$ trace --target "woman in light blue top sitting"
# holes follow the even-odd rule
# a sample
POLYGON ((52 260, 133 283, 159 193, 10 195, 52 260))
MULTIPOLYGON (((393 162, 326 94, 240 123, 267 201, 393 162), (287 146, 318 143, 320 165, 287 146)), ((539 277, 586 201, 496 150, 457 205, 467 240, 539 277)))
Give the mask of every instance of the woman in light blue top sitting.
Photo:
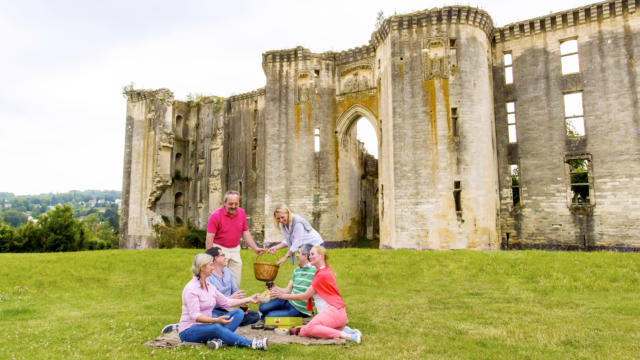
POLYGON ((274 222, 276 227, 280 229, 284 237, 284 241, 268 249, 270 254, 275 254, 276 250, 284 248, 288 248, 287 254, 282 258, 277 261, 278 265, 284 263, 289 256, 295 265, 295 259, 292 255, 303 245, 310 245, 315 246, 317 245, 324 246, 324 242, 319 233, 311 226, 307 220, 300 216, 292 213, 286 205, 282 204, 276 207, 274 213, 274 222))

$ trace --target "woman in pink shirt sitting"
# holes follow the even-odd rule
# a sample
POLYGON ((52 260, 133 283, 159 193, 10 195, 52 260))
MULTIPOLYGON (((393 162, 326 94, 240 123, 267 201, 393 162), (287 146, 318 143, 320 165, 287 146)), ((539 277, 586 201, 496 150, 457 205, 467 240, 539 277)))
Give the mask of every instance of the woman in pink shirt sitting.
POLYGON ((182 312, 178 328, 180 339, 184 342, 207 342, 210 348, 217 349, 223 344, 232 345, 257 349, 267 350, 267 338, 250 340, 239 335, 234 332, 242 320, 243 316, 235 316, 237 312, 243 312, 239 309, 234 310, 225 315, 217 317, 212 317, 212 311, 218 304, 225 307, 234 307, 249 302, 257 303, 258 294, 240 299, 229 299, 222 294, 212 285, 207 283, 206 278, 210 276, 214 268, 213 257, 203 252, 195 256, 191 270, 194 276, 192 280, 185 286, 182 295, 182 312))
POLYGON ((304 337, 327 338, 341 338, 360 343, 362 334, 359 330, 346 327, 347 317, 344 303, 337 287, 334 274, 327 264, 328 256, 327 250, 321 246, 315 246, 310 250, 309 261, 318 269, 310 285, 305 293, 299 294, 291 294, 283 293, 276 287, 271 288, 271 296, 286 300, 308 300, 307 309, 313 310, 312 299, 315 304, 318 314, 306 325, 300 329, 299 335, 304 337))

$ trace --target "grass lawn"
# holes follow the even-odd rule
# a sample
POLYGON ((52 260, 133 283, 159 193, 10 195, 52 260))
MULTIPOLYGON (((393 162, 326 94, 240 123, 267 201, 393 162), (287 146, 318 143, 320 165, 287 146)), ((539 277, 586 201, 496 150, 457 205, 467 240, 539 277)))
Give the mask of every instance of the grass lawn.
MULTIPOLYGON (((362 345, 327 346, 278 345, 264 352, 228 347, 215 351, 205 348, 151 349, 142 344, 158 335, 163 325, 178 321, 181 310, 181 290, 190 278, 189 270, 195 249, 167 250, 116 250, 70 253, 24 254, 0 254, 0 359, 155 358, 162 359, 227 358, 259 358, 356 359, 388 358, 451 359, 638 359, 640 355, 640 253, 511 251, 507 252, 455 251, 431 252, 427 251, 355 249, 330 250, 329 263, 336 273, 338 285, 346 303, 351 326, 363 331, 362 345)), ((249 292, 261 292, 265 285, 253 277, 253 252, 244 251, 243 288, 249 292)), ((280 286, 285 286, 294 267, 288 262, 281 267, 277 281, 280 286)))

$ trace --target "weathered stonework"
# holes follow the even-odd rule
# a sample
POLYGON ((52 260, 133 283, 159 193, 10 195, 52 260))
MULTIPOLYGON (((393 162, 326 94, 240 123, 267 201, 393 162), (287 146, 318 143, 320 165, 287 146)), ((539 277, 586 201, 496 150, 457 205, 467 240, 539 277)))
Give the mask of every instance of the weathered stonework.
POLYGON ((365 46, 341 52, 313 53, 301 47, 264 53, 261 63, 267 80, 264 89, 227 98, 206 97, 194 102, 175 101, 168 90, 128 92, 121 248, 154 248, 153 225, 164 220, 205 228, 209 213, 221 206, 223 193, 234 188, 242 193, 241 206, 247 210, 250 228, 258 242, 281 242, 281 233, 273 226, 272 211, 276 204, 285 203, 312 222, 327 242, 347 245, 362 236, 378 238, 382 248, 453 249, 497 249, 503 247, 640 248, 640 186, 636 169, 640 169, 640 121, 636 53, 640 53, 640 23, 635 0, 613 0, 496 28, 485 11, 463 6, 439 8, 387 18, 365 46), (563 94, 582 92, 586 135, 578 137, 566 135, 563 94), (367 156, 353 129, 358 118, 365 117, 377 131, 379 160, 367 156), (574 159, 588 160, 589 192, 586 202, 576 202, 571 178, 571 170, 574 159), (577 38, 580 72, 564 75, 561 70, 560 41, 577 38), (517 142, 510 142, 506 103, 516 103, 517 142), (514 205, 511 165, 518 165, 520 202, 514 205), (505 85, 504 53, 512 55, 513 84, 505 85), (320 152, 313 150, 319 138, 320 152))

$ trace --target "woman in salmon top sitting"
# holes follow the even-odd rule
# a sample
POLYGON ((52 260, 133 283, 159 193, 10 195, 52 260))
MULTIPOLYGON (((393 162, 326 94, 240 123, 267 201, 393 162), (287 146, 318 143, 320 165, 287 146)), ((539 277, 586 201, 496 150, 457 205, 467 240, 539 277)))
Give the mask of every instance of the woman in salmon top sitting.
POLYGON ((317 270, 311 284, 305 292, 301 294, 290 294, 282 293, 277 287, 273 287, 271 291, 271 296, 286 300, 307 300, 307 309, 312 310, 314 302, 318 313, 307 325, 301 327, 299 335, 304 337, 327 338, 341 338, 359 343, 361 340, 361 332, 356 329, 351 329, 345 326, 348 321, 344 302, 338 290, 334 273, 327 264, 328 256, 327 250, 321 246, 314 246, 311 250, 309 258, 311 264, 315 266, 317 270))

